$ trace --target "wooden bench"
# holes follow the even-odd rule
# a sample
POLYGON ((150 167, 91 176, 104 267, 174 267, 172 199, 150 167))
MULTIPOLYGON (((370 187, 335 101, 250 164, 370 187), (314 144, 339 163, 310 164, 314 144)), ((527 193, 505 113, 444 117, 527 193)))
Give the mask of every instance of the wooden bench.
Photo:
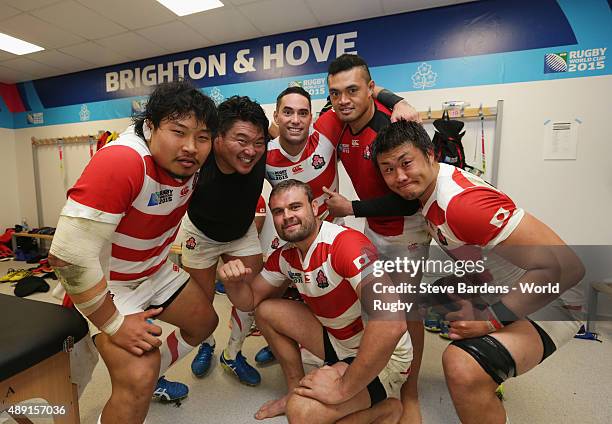
POLYGON ((55 423, 66 423, 75 424, 80 423, 77 386, 71 382, 70 359, 69 351, 73 345, 88 334, 88 324, 76 311, 53 304, 5 295, 0 295, 0 309, 2 316, 0 323, 0 342, 2 346, 0 350, 0 412, 5 411, 19 423, 32 423, 31 418, 42 418, 35 415, 10 413, 11 407, 29 399, 44 399, 48 404, 34 405, 41 413, 47 405, 57 412, 46 416, 52 416, 55 423))

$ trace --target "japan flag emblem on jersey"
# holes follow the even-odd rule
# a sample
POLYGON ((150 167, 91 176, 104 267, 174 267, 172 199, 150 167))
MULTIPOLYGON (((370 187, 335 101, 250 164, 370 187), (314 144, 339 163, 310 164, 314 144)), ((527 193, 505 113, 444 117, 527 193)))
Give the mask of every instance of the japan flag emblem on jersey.
POLYGON ((504 223, 510 216, 510 211, 502 207, 500 207, 494 215, 490 222, 490 223, 498 228, 501 228, 504 223))
POLYGON ((358 270, 361 270, 371 263, 372 261, 369 255, 367 254, 370 253, 366 251, 365 253, 355 259, 354 259, 353 263, 358 270))

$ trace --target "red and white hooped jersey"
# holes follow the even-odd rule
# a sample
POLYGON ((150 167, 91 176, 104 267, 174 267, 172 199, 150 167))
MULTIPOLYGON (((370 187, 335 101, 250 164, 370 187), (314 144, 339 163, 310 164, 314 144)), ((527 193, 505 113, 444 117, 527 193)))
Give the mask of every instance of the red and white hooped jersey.
POLYGON ((327 206, 324 201, 326 197, 321 189, 325 186, 333 192, 338 192, 337 157, 337 144, 343 128, 342 122, 338 120, 333 112, 329 114, 324 114, 314 123, 314 131, 310 133, 304 148, 297 156, 290 156, 281 146, 278 137, 269 142, 266 164, 266 178, 273 187, 285 179, 296 179, 305 183, 309 184, 319 205, 319 217, 327 216, 327 206))
MULTIPOLYGON (((377 258, 376 249, 365 235, 355 230, 324 221, 319 232, 305 256, 292 243, 288 243, 273 252, 266 262, 260 275, 273 286, 281 286, 288 278, 294 283, 305 302, 327 331, 331 342, 340 359, 355 355, 359 347, 364 329, 361 303, 357 294, 357 287, 365 276, 371 273, 371 265, 377 258)), ((407 332, 397 345, 394 355, 398 360, 412 360, 412 346, 407 332)))
POLYGON ((494 247, 508 237, 516 228, 524 215, 524 211, 517 207, 509 197, 480 178, 466 171, 441 162, 434 191, 423 207, 423 213, 428 223, 429 230, 438 243, 451 251, 464 245, 476 245, 486 247, 494 247))
POLYGON ((60 215, 83 218, 117 225, 113 236, 110 263, 110 280, 126 282, 142 281, 160 269, 167 259, 171 245, 175 238, 182 218, 186 211, 196 182, 196 175, 184 180, 175 179, 156 164, 145 141, 134 133, 133 127, 129 127, 116 141, 107 145, 95 154, 77 182, 68 192, 68 200, 60 215))
MULTIPOLYGON (((514 286, 526 271, 497 254, 492 249, 507 239, 518 226, 525 215, 524 209, 518 207, 507 195, 493 187, 475 175, 450 165, 441 163, 434 191, 422 208, 431 235, 437 242, 454 260, 479 260, 486 253, 485 270, 483 282, 510 287, 514 286)), ((568 322, 577 318, 565 314, 570 314, 562 306, 576 302, 571 296, 578 294, 578 300, 582 297, 580 291, 573 287, 538 312, 547 317, 545 321, 537 321, 539 325, 547 331, 559 347, 554 328, 550 327, 554 320, 564 320, 568 322)), ((480 296, 490 304, 499 300, 500 294, 485 295, 480 296)), ((532 315, 532 319, 537 320, 537 315, 532 315)))
MULTIPOLYGON (((482 260, 482 249, 491 249, 506 239, 518 226, 524 215, 524 210, 517 207, 509 197, 473 174, 448 164, 440 163, 435 190, 423 207, 423 214, 427 222, 428 230, 437 243, 455 260, 482 260), (480 248, 469 248, 476 245, 480 248)), ((487 278, 498 284, 513 284, 525 271, 491 252, 487 252, 486 267, 491 275, 487 278)))

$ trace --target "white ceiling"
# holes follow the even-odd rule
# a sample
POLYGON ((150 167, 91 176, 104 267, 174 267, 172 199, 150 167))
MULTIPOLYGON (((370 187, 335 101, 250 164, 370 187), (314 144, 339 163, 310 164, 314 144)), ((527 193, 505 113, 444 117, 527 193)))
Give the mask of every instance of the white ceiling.
POLYGON ((466 2, 471 0, 223 0, 225 7, 179 18, 154 0, 0 0, 0 31, 7 34, 44 47, 44 51, 19 56, 0 50, 0 82, 9 83, 32 80, 199 48, 269 35, 355 20, 466 2))

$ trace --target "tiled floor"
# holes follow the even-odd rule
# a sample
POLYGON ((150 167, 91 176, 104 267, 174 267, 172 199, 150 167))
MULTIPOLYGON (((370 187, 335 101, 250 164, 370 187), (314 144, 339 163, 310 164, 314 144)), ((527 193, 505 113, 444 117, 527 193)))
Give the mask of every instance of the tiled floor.
MULTIPOLYGON (((612 323, 601 323, 598 327, 603 343, 574 339, 540 366, 523 376, 506 382, 506 407, 512 423, 536 423, 540 424, 587 423, 607 424, 612 422, 612 404, 610 400, 608 386, 612 381, 612 323)), ((153 402, 147 420, 147 424, 164 423, 228 423, 235 424, 256 422, 252 416, 261 404, 270 399, 283 395, 285 390, 283 377, 278 364, 260 368, 262 384, 255 388, 241 385, 218 365, 218 353, 229 337, 228 321, 230 305, 226 296, 216 296, 215 305, 221 321, 215 333, 218 348, 215 357, 215 366, 204 379, 192 377, 189 366, 193 353, 169 370, 166 377, 187 383, 191 389, 189 397, 179 406, 153 402)), ((459 423, 442 377, 441 356, 447 342, 435 335, 427 333, 425 351, 420 380, 421 405, 425 423, 459 423)), ((110 392, 109 376, 101 360, 94 372, 93 379, 80 399, 81 422, 87 424, 94 424, 110 392)), ((249 337, 242 351, 252 364, 254 355, 266 342, 260 337, 249 337)), ((4 275, 9 267, 24 268, 30 266, 22 262, 0 262, 0 275, 4 275)), ((29 298, 43 301, 58 302, 48 293, 34 295, 29 298)), ((12 294, 13 290, 9 283, 0 283, 0 293, 12 294)), ((284 417, 266 421, 272 423, 286 422, 284 417)), ((53 289, 57 281, 48 280, 53 289)), ((51 421, 38 419, 38 424, 51 421)), ((171 326, 164 325, 165 332, 171 326)))

